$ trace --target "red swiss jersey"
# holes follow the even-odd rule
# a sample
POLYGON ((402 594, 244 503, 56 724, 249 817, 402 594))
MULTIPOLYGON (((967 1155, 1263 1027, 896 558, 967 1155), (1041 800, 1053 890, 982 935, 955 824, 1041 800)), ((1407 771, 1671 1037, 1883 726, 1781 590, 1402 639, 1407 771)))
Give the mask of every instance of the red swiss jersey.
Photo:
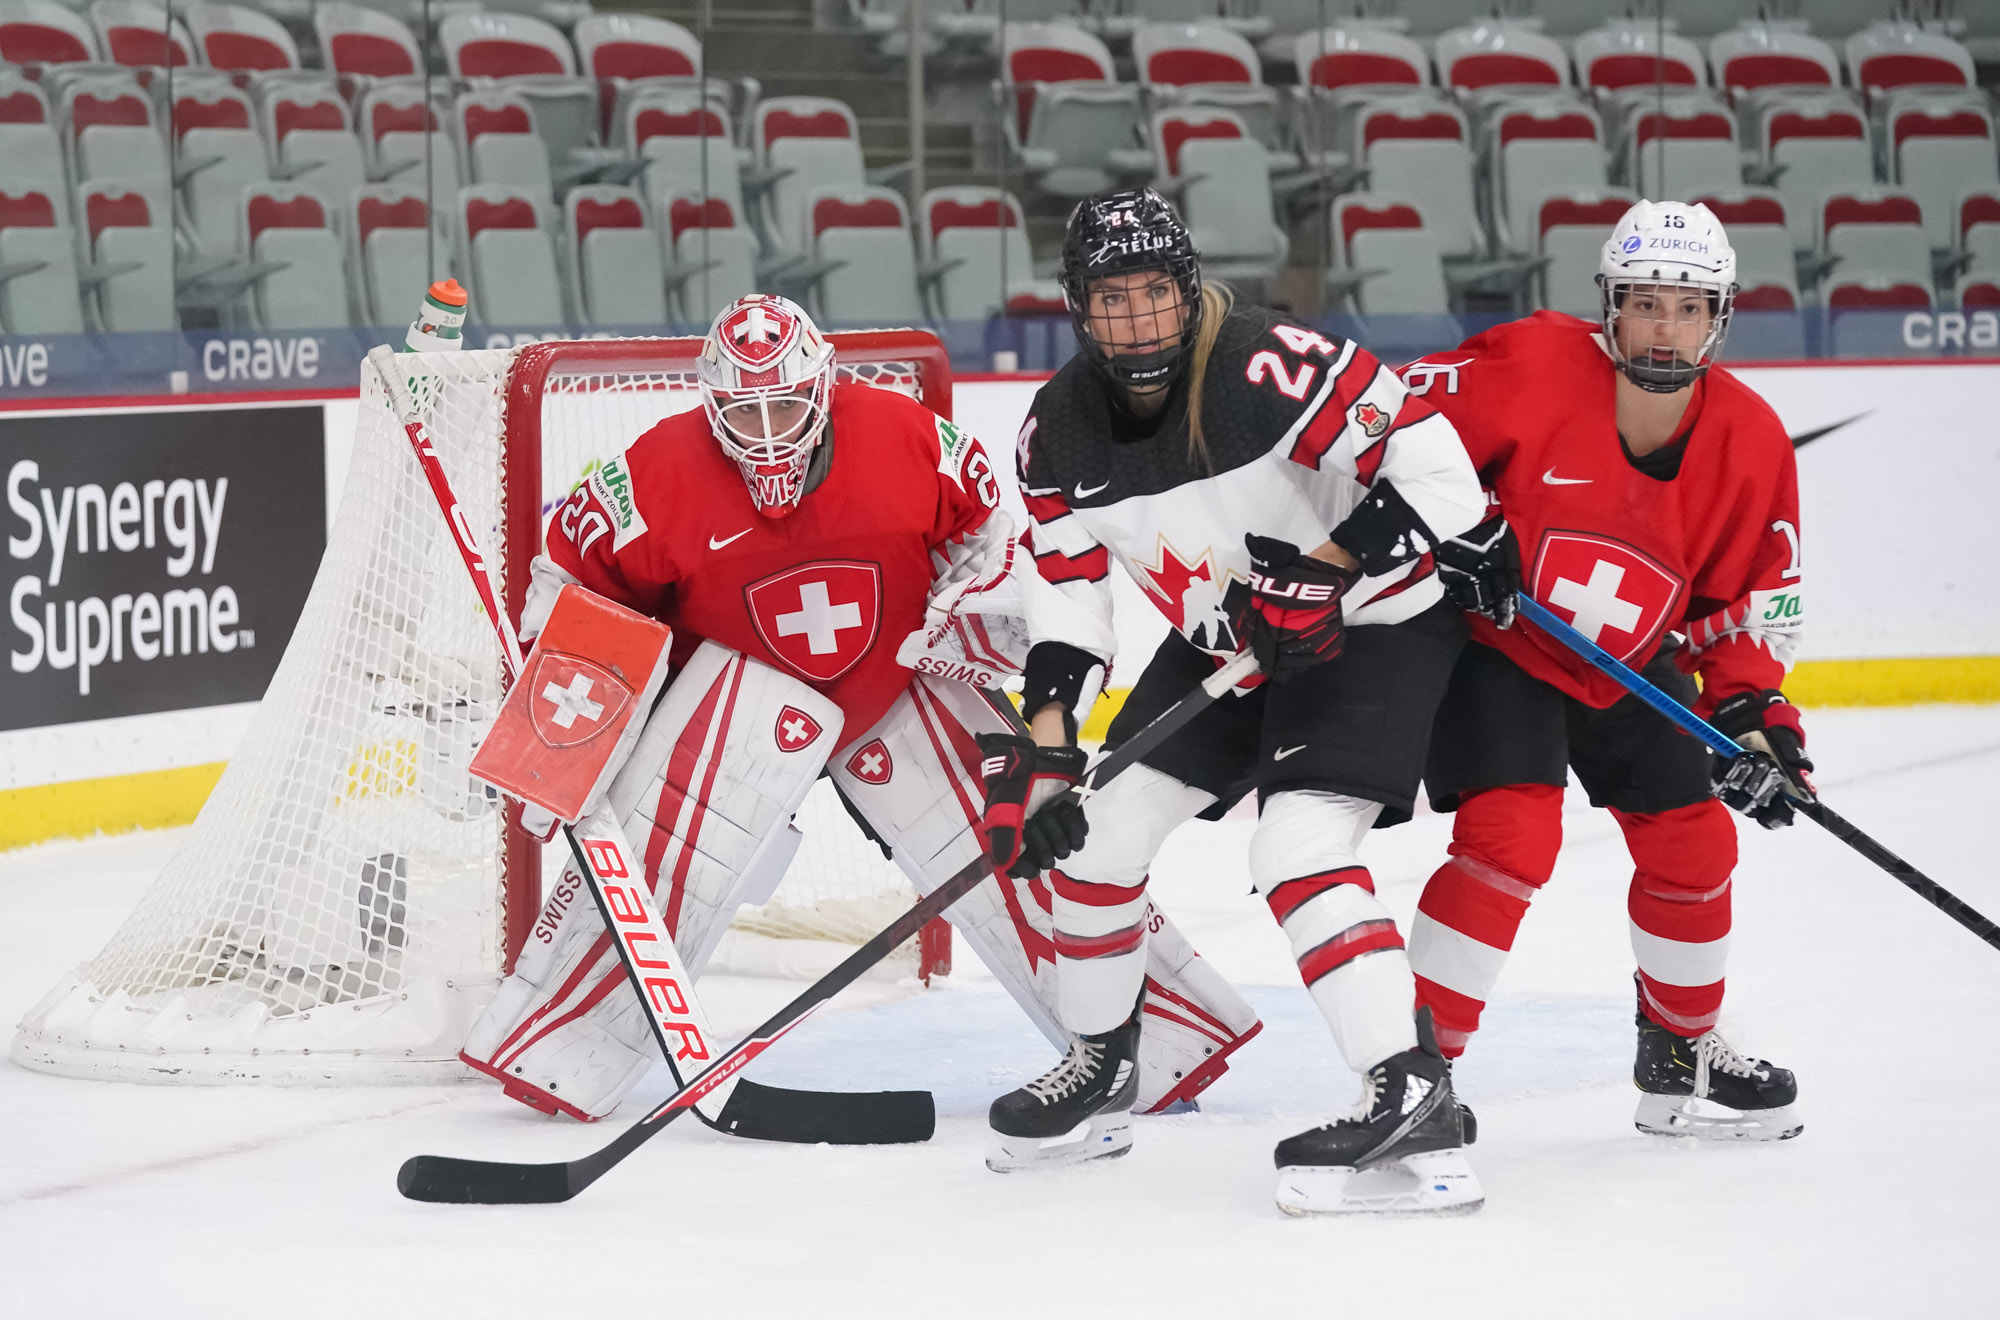
POLYGON ((894 657, 905 635, 921 626, 933 576, 932 551, 984 524, 999 500, 991 470, 978 442, 906 395, 845 382, 832 388, 828 431, 821 445, 832 445, 830 471, 786 518, 766 518, 755 512, 738 467, 720 450, 702 409, 667 418, 639 437, 622 456, 594 471, 552 517, 547 536, 549 558, 592 590, 673 626, 677 661, 703 638, 731 647, 803 680, 838 703, 845 714, 843 741, 857 737, 877 722, 913 677, 894 657))
MULTIPOLYGON (((1615 369, 1593 324, 1545 311, 1496 328, 1403 370, 1407 385, 1453 422, 1479 475, 1520 540, 1524 589, 1633 669, 1648 663, 1668 629, 1689 637, 1676 661, 1702 678, 1701 714, 1735 692, 1780 687, 1803 621, 1797 487, 1793 445, 1770 406, 1727 371, 1713 366, 1697 384, 1683 426, 1686 448, 1676 476, 1659 480, 1633 467, 1615 425, 1615 369)), ((1528 623, 1502 632, 1484 618, 1472 619, 1473 638, 1500 650, 1530 673, 1594 707, 1605 707, 1626 694, 1623 688, 1528 623)))

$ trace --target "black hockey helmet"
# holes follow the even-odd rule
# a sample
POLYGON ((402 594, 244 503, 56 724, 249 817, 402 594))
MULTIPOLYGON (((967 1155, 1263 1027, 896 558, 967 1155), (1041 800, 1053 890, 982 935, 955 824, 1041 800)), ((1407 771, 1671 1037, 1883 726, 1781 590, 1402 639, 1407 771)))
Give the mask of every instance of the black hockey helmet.
POLYGON ((1110 381, 1124 389, 1145 389, 1174 381, 1199 332, 1202 308, 1199 258, 1189 232, 1168 201, 1150 186, 1102 194, 1082 200, 1070 215, 1062 248, 1060 280, 1081 349, 1110 381), (1147 352, 1112 354, 1092 336, 1087 319, 1090 283, 1107 277, 1153 270, 1163 271, 1175 281, 1189 310, 1177 342, 1157 344, 1147 352))

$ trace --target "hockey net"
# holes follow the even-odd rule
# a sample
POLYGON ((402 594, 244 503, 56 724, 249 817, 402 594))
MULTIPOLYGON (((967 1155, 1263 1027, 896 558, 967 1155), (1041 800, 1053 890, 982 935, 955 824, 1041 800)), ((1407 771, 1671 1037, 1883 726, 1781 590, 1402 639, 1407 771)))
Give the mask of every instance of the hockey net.
MULTIPOLYGON (((296 629, 247 735, 181 846, 99 956, 66 977, 25 1018, 12 1046, 16 1060, 51 1072, 142 1080, 311 1082, 436 1080, 464 1073, 455 1051, 534 922, 545 866, 543 847, 513 826, 513 808, 468 776, 466 767, 504 693, 502 658, 471 583, 379 381, 365 371, 354 451, 325 555, 296 629)), ((506 607, 517 619, 546 516, 591 471, 660 419, 700 405, 692 374, 699 338, 538 344, 518 349, 399 355, 396 360, 480 543, 498 557, 506 607)), ((862 942, 911 905, 914 889, 852 823, 824 780, 797 818, 807 842, 770 902, 741 911, 710 970, 797 970, 802 961, 759 950, 760 941, 862 942)), ((951 378, 943 346, 925 331, 834 334, 842 378, 909 392, 948 416, 951 378)), ((940 925, 903 952, 903 971, 929 975, 949 968, 949 942, 940 925)))

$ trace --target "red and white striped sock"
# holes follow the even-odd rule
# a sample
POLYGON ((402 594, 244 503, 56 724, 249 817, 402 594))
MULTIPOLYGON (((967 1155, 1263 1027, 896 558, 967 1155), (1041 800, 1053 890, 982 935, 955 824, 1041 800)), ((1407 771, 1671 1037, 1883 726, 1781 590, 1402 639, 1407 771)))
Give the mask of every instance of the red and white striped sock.
POLYGON ((1409 956, 1415 976, 1417 1003, 1431 1008, 1439 1046, 1449 1058, 1461 1055, 1475 1030, 1533 897, 1551 874, 1560 844, 1562 788, 1548 785, 1519 785, 1482 791, 1463 799, 1456 814, 1451 856, 1428 880, 1412 923, 1409 956))
POLYGON ((1731 877, 1737 857, 1736 825, 1727 809, 1713 799, 1689 806, 1649 815, 1612 811, 1624 832, 1636 866, 1628 897, 1631 939, 1638 964, 1642 1003, 1649 1018, 1677 1033, 1692 1038, 1716 1026, 1723 1001, 1731 919, 1731 877))

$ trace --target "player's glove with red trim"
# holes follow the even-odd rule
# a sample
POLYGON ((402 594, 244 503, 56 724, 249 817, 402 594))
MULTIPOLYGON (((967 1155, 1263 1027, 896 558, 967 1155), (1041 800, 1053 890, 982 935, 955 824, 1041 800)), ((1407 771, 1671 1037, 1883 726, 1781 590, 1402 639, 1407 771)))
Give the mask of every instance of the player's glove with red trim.
POLYGON ((1469 530, 1439 543, 1434 551, 1438 580, 1448 598, 1457 608, 1484 616, 1502 630, 1512 627, 1516 614, 1515 596, 1521 587, 1521 560, 1518 539, 1502 515, 1496 514, 1469 530))
POLYGON ((1758 821, 1764 828, 1779 828, 1793 823, 1792 799, 1816 801, 1816 791, 1808 778, 1814 763, 1805 755, 1804 736, 1797 709, 1776 689, 1739 693, 1719 703, 1710 722, 1744 748, 1744 754, 1727 761, 1717 758, 1712 767, 1715 795, 1726 805, 1758 821))
POLYGON ((1280 682, 1309 667, 1339 656, 1345 644, 1340 599, 1361 576, 1359 571, 1312 558, 1289 542, 1249 533, 1244 540, 1252 558, 1249 590, 1239 591, 1230 613, 1235 635, 1254 651, 1261 671, 1280 682))
POLYGON ((983 820, 993 858, 1010 876, 1029 877, 1044 871, 1082 846, 1087 834, 1087 825, 1077 788, 1088 762, 1084 751, 1074 746, 1041 747, 1022 734, 979 734, 985 794, 983 820))

